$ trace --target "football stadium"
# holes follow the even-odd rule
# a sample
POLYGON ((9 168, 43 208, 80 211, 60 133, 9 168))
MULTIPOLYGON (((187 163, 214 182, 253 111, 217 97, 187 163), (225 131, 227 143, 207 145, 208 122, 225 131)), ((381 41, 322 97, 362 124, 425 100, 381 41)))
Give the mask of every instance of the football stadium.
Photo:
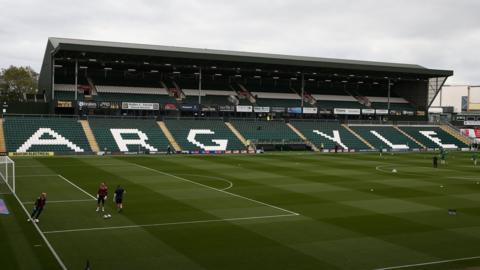
POLYGON ((0 128, 0 235, 1 269, 475 269, 480 266, 480 179, 477 164, 477 139, 462 132, 464 122, 430 119, 428 110, 452 71, 426 68, 421 65, 177 47, 63 38, 48 38, 38 81, 38 92, 22 102, 4 102, 0 128))

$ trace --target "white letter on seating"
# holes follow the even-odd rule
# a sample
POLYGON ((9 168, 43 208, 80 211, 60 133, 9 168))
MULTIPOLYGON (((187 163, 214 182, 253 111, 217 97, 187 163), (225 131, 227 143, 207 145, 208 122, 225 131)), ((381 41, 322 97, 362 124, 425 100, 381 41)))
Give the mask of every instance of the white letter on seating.
POLYGON ((187 137, 187 140, 191 143, 197 146, 206 151, 225 151, 227 148, 228 140, 224 139, 212 139, 212 142, 216 143, 218 145, 212 146, 207 146, 197 141, 195 138, 197 134, 214 134, 216 133, 209 129, 191 129, 187 137))
POLYGON ((349 148, 341 142, 341 137, 340 139, 339 131, 337 130, 333 130, 333 137, 330 136, 324 133, 317 130, 313 130, 313 132, 322 136, 326 138, 339 144, 342 148, 347 149, 349 148))
POLYGON ((64 145, 76 152, 84 152, 84 150, 61 135, 53 130, 49 128, 39 128, 33 135, 16 150, 16 152, 27 152, 32 146, 37 145, 64 145), (40 139, 44 134, 48 134, 55 139, 40 139))
POLYGON ((120 151, 127 152, 129 151, 127 146, 130 145, 134 145, 141 146, 153 152, 157 152, 158 150, 157 149, 146 142, 148 139, 147 135, 141 131, 137 129, 110 129, 111 132, 120 150, 120 151), (124 139, 121 134, 135 134, 140 138, 136 139, 124 139))
POLYGON ((434 135, 438 135, 437 134, 435 131, 431 131, 419 131, 419 133, 420 133, 432 141, 436 144, 443 148, 454 148, 454 149, 458 148, 458 146, 453 144, 443 144, 441 143, 441 139, 437 137, 433 137, 434 135))
POLYGON ((376 131, 374 130, 370 130, 371 133, 379 139, 389 146, 393 149, 409 149, 409 147, 407 145, 403 144, 395 144, 391 143, 391 142, 381 135, 376 131))

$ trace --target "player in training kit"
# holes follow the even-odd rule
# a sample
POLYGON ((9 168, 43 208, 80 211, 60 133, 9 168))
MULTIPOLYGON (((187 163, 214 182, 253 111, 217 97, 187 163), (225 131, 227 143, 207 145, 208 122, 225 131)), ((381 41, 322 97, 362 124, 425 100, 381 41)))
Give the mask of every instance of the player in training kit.
POLYGON ((441 164, 446 164, 447 153, 445 149, 443 148, 441 148, 440 152, 440 156, 441 164))
POLYGON ((37 223, 39 222, 39 219, 38 219, 44 208, 46 203, 46 193, 42 192, 39 197, 36 199, 34 208, 28 221, 32 220, 37 223))
POLYGON ((123 210, 123 196, 126 192, 124 188, 119 185, 118 185, 116 189, 114 194, 114 198, 113 199, 117 206, 117 210, 118 212, 122 212, 123 210))
POLYGON ((108 188, 105 183, 101 183, 97 193, 97 206, 96 211, 98 212, 100 208, 100 204, 102 208, 102 212, 104 212, 104 210, 105 200, 107 199, 108 189, 108 188))
POLYGON ((477 166, 477 162, 478 156, 477 152, 474 152, 472 156, 472 160, 475 168, 477 166))
POLYGON ((433 158, 433 167, 436 168, 438 167, 438 159, 437 155, 434 155, 433 158))

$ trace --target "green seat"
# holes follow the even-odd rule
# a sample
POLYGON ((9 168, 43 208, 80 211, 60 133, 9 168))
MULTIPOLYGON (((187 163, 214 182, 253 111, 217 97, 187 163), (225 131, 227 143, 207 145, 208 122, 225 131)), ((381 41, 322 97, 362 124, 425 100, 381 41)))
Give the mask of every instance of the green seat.
POLYGON ((131 151, 129 152, 145 151, 147 150, 156 152, 157 151, 166 151, 169 144, 167 139, 159 127, 154 119, 144 120, 146 119, 131 119, 91 118, 89 120, 90 126, 98 143, 100 150, 116 152, 120 151, 124 152, 131 151), (114 130, 112 133, 112 129, 121 130, 120 138, 127 140, 139 140, 140 136, 138 132, 145 134, 146 138, 145 142, 151 149, 139 143, 126 145, 126 149, 121 149, 114 137, 114 130))
POLYGON ((6 116, 4 124, 4 130, 5 134, 7 151, 12 152, 20 151, 33 152, 37 151, 58 152, 89 152, 91 150, 82 127, 76 118, 40 117, 14 117, 6 116), (58 135, 62 136, 69 143, 67 144, 58 142, 62 140, 58 135), (33 135, 38 132, 40 136, 35 139, 33 135), (50 145, 48 139, 52 139, 50 145), (29 141, 32 143, 25 143, 29 141), (22 150, 19 149, 23 146, 22 150))
MULTIPOLYGON (((391 110, 404 111, 402 110, 409 111, 413 111, 415 110, 414 106, 409 103, 390 103, 390 108, 391 110)), ((382 102, 373 102, 372 104, 372 108, 377 109, 387 109, 388 107, 388 103, 382 102)))
POLYGON ((389 145, 386 141, 390 142, 397 150, 418 149, 422 147, 414 142, 392 126, 348 126, 363 138, 368 141, 371 145, 377 149, 392 149, 393 147, 389 145), (404 145, 408 147, 407 149, 399 146, 400 145, 404 145))
POLYGON ((400 126, 399 128, 401 129, 419 142, 424 145, 428 148, 441 148, 441 146, 430 139, 422 133, 429 132, 435 132, 435 136, 434 134, 429 135, 429 136, 441 139, 441 144, 452 144, 459 148, 464 148, 469 146, 467 145, 451 135, 443 130, 439 127, 435 126, 400 126))
POLYGON ((290 120, 290 123, 298 129, 307 139, 318 147, 319 147, 323 144, 324 149, 334 149, 337 144, 340 146, 342 145, 331 139, 335 137, 334 136, 334 131, 337 131, 340 138, 340 142, 348 148, 358 150, 371 149, 338 122, 339 121, 326 121, 304 120, 290 120), (330 138, 326 137, 329 136, 330 138))
POLYGON ((94 98, 95 101, 116 102, 130 102, 153 103, 176 103, 176 99, 167 95, 162 95, 140 94, 114 93, 98 93, 94 98))
POLYGON ((165 122, 169 130, 179 145, 181 146, 182 150, 196 151, 209 150, 221 150, 219 141, 215 142, 212 140, 227 140, 226 150, 243 150, 246 148, 231 131, 226 125, 223 120, 217 119, 166 119, 165 122), (214 134, 207 134, 212 132, 214 134))
POLYGON ((234 120, 230 121, 245 138, 252 141, 257 142, 296 142, 301 141, 301 138, 294 132, 289 128, 283 120, 273 120, 269 121, 261 120, 234 120))
MULTIPOLYGON (((67 101, 71 101, 75 100, 75 92, 69 91, 55 91, 55 100, 67 101)), ((84 94, 82 93, 78 93, 77 96, 77 100, 82 101, 84 100, 84 94)))

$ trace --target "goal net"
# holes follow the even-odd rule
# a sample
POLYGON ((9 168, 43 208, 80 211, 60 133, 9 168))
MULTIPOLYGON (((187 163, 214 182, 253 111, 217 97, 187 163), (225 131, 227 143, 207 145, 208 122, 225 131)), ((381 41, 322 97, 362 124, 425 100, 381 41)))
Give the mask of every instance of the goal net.
POLYGON ((6 156, 0 156, 0 193, 15 193, 15 163, 10 157, 6 156))

